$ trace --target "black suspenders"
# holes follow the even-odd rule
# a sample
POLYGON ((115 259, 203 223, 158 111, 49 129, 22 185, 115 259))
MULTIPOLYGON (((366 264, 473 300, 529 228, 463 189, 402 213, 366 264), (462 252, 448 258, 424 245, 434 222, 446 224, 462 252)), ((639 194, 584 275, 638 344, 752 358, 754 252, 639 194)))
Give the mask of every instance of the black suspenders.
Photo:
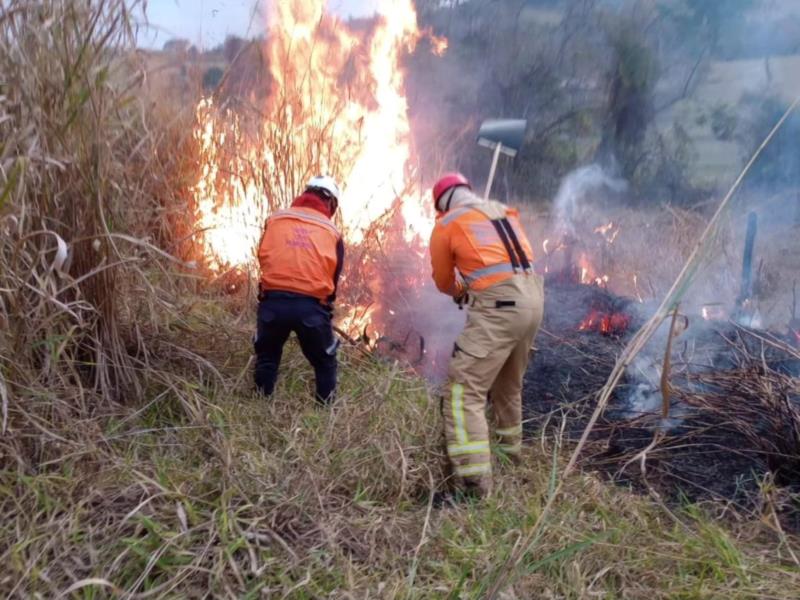
POLYGON ((526 271, 531 271, 531 265, 519 240, 511 224, 506 217, 501 220, 515 249, 522 267, 526 271))
POLYGON ((502 223, 502 219, 497 219, 493 220, 490 220, 495 229, 505 248, 515 273, 519 269, 520 265, 515 252, 512 248, 509 238, 502 223))
POLYGON ((511 224, 505 216, 504 218, 490 220, 503 244, 509 257, 514 272, 521 268, 525 271, 531 271, 531 265, 527 257, 511 224))

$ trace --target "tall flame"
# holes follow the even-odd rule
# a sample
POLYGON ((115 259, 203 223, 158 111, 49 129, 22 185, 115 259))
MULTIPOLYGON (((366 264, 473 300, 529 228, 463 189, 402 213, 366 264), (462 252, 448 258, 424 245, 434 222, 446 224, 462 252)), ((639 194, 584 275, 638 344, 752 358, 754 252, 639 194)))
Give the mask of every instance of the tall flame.
POLYGON ((234 117, 224 125, 215 118, 215 108, 211 99, 204 99, 199 104, 196 111, 199 125, 195 133, 201 149, 202 160, 200 177, 194 188, 198 227, 207 257, 212 267, 231 266, 246 267, 252 262, 254 245, 260 234, 260 224, 263 220, 264 205, 259 189, 247 173, 248 158, 244 156, 223 154, 229 135, 234 139, 239 137, 239 120, 234 117))
MULTIPOLYGON (((201 149, 202 172, 193 189, 206 255, 212 267, 251 265, 264 219, 272 210, 286 206, 312 175, 328 173, 344 183, 340 206, 345 235, 349 243, 359 243, 382 216, 399 207, 406 241, 428 237, 434 223, 432 209, 414 182, 404 74, 401 64, 403 54, 414 49, 421 36, 412 0, 385 0, 380 3, 374 27, 350 27, 326 11, 326 0, 280 0, 271 3, 269 34, 266 49, 272 83, 255 132, 241 123, 239 113, 217 107, 209 100, 202 100, 197 109, 198 126, 195 135, 201 149)), ((432 38, 433 49, 440 52, 446 45, 446 41, 432 38)))

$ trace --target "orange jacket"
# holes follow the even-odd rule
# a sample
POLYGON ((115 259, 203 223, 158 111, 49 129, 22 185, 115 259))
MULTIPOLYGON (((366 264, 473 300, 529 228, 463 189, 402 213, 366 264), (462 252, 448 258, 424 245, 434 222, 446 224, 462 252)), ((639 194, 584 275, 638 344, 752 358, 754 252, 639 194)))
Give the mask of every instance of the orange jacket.
POLYGON ((314 297, 325 303, 332 303, 335 297, 344 257, 344 247, 341 235, 327 216, 303 203, 295 201, 292 208, 277 212, 268 218, 265 230, 260 243, 258 254, 261 271, 260 287, 262 291, 286 291, 314 297))
POLYGON ((533 258, 532 249, 520 223, 518 211, 497 202, 473 202, 454 209, 438 218, 432 233, 430 245, 433 279, 441 292, 458 297, 464 293, 465 287, 476 290, 483 290, 508 279, 516 272, 530 271, 533 258), (456 268, 465 282, 456 279, 456 268))

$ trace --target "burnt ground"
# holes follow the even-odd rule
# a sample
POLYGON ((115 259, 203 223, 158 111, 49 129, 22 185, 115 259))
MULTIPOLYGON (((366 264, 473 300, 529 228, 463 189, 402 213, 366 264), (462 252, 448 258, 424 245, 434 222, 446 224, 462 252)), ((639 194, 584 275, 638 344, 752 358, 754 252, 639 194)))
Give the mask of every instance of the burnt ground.
MULTIPOLYGON (((725 321, 688 330, 673 347, 671 418, 664 422, 660 417, 661 394, 656 389, 646 412, 636 413, 631 404, 642 381, 623 380, 593 432, 583 458, 584 468, 595 469, 614 481, 641 491, 653 492, 670 502, 721 500, 748 513, 759 510, 763 500, 759 483, 772 477, 790 499, 783 508, 783 521, 793 530, 800 530, 800 440, 800 357, 783 339, 761 332, 754 332, 725 321), (651 443, 660 428, 667 433, 648 453, 643 472, 640 459, 631 460, 651 443)), ((617 297, 598 287, 549 282, 543 327, 536 341, 536 351, 525 377, 523 402, 528 436, 537 434, 543 427, 554 433, 563 425, 567 441, 577 441, 593 411, 598 390, 604 385, 621 351, 643 321, 632 301, 617 297), (591 310, 626 313, 632 320, 626 331, 615 336, 579 328, 591 310)))

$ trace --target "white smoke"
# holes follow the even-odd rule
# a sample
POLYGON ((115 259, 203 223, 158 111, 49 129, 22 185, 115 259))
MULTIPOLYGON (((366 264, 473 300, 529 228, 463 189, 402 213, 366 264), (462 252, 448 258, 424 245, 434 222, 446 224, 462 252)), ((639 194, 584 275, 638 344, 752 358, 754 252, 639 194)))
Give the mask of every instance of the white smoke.
POLYGON ((648 350, 637 356, 627 370, 627 377, 631 384, 631 392, 625 399, 625 406, 623 410, 622 419, 635 419, 646 418, 648 422, 652 422, 656 427, 667 431, 679 427, 689 408, 682 404, 671 402, 668 418, 661 417, 663 406, 663 397, 661 387, 661 380, 663 368, 663 353, 666 346, 666 339, 669 334, 669 326, 665 322, 650 343, 648 350), (659 346, 662 354, 658 354, 659 346))
POLYGON ((446 379, 447 369, 455 341, 465 324, 467 309, 460 310, 450 297, 439 292, 432 281, 427 281, 420 293, 420 302, 415 313, 416 327, 425 340, 425 359, 422 370, 426 377, 434 383, 440 383, 446 379))
POLYGON ((628 185, 626 181, 612 177, 608 174, 596 163, 577 169, 565 177, 560 186, 554 201, 554 211, 556 231, 566 234, 576 235, 578 226, 587 222, 596 214, 598 200, 611 194, 618 195, 627 191, 628 185))

